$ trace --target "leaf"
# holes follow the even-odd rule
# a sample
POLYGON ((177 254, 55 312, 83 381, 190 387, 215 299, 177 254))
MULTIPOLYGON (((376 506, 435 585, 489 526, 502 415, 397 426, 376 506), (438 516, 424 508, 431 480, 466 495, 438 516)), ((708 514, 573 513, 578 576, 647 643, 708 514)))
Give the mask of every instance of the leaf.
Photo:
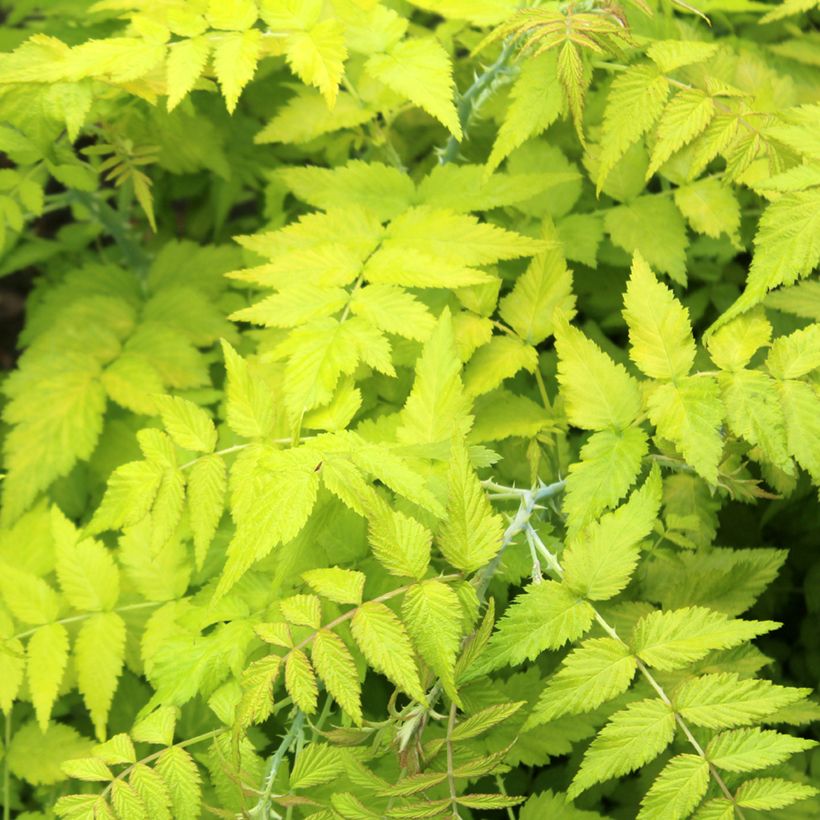
POLYGON ((243 89, 253 78, 260 56, 261 32, 255 28, 241 31, 224 34, 215 47, 213 60, 214 70, 225 98, 228 111, 233 113, 243 89))
POLYGON ((768 346, 772 333, 772 327, 761 310, 756 310, 739 317, 724 325, 707 339, 707 345, 711 358, 721 369, 736 371, 745 367, 760 347, 768 346))
POLYGON ((422 686, 414 659, 412 646, 403 624, 384 604, 374 601, 369 601, 362 605, 356 612, 351 622, 351 627, 354 639, 368 662, 376 671, 381 673, 413 699, 422 703, 426 703, 426 694, 422 686))
POLYGON ((518 665, 527 660, 533 660, 546 649, 559 649, 565 642, 576 640, 590 628, 594 617, 594 611, 589 603, 581 599, 563 585, 553 581, 544 582, 527 586, 524 592, 515 598, 500 620, 484 655, 479 663, 483 669, 487 667, 493 669, 506 665, 518 665))
POLYGON ((328 692, 357 726, 362 725, 361 690, 358 672, 353 658, 343 641, 332 632, 322 629, 317 632, 312 645, 311 655, 316 671, 323 681, 328 692))
POLYGON ((748 728, 725 732, 715 736, 709 742, 705 751, 707 759, 716 767, 730 772, 744 772, 767 768, 782 763, 791 755, 815 747, 818 742, 759 728, 748 728))
POLYGON ((563 107, 563 96, 557 70, 557 58, 553 52, 545 52, 525 62, 510 92, 510 101, 503 121, 497 135, 487 162, 487 171, 493 171, 517 148, 529 139, 542 133, 558 118, 563 107))
POLYGON ((95 533, 136 524, 147 515, 153 505, 162 481, 164 471, 161 465, 146 461, 133 461, 118 467, 109 478, 105 494, 87 529, 95 533))
POLYGON ((567 714, 576 714, 593 710, 625 691, 633 679, 637 664, 637 660, 625 644, 608 637, 587 640, 567 656, 560 670, 550 678, 525 723, 524 731, 567 714))
POLYGON ((686 284, 686 249, 687 245, 686 228, 680 213, 669 198, 657 195, 642 195, 626 204, 607 210, 604 219, 605 227, 614 244, 631 254, 639 252, 651 267, 664 273, 680 284, 686 284))
POLYGON ((189 517, 195 548, 195 562, 198 569, 203 566, 208 550, 224 510, 227 473, 223 459, 216 454, 198 458, 191 469, 188 477, 187 490, 189 517))
POLYGON ((226 394, 227 398, 227 421, 232 430, 239 435, 248 438, 257 438, 266 436, 270 431, 274 421, 274 410, 271 390, 249 367, 248 363, 223 339, 222 344, 227 372, 226 394))
POLYGON ((212 46, 206 37, 195 37, 174 43, 170 50, 166 64, 167 74, 167 90, 168 94, 167 107, 169 112, 175 109, 180 102, 189 94, 204 71, 212 46))
POLYGON ((448 440, 459 431, 466 432, 471 424, 470 402, 464 392, 460 375, 460 362, 455 350, 452 321, 449 311, 445 310, 441 314, 437 326, 424 346, 415 367, 416 377, 402 412, 400 424, 396 434, 401 443, 430 443, 448 440))
POLYGON ((78 688, 91 715, 97 737, 101 741, 105 739, 107 718, 124 662, 126 631, 125 624, 118 614, 110 612, 93 615, 82 623, 75 646, 78 688))
POLYGON ((4 642, 0 647, 0 709, 8 716, 22 685, 26 666, 26 659, 24 647, 19 639, 11 638, 6 638, 4 642))
POLYGON ((429 529, 415 519, 403 513, 389 508, 385 505, 378 514, 369 518, 369 540, 374 556, 391 574, 419 579, 424 576, 430 561, 433 536, 429 529))
POLYGON ((30 638, 27 647, 27 677, 30 696, 41 732, 46 732, 53 707, 58 695, 68 661, 69 645, 68 633, 62 624, 54 623, 39 627, 30 638))
POLYGON ((764 719, 778 709, 796 702, 810 693, 808 689, 791 688, 772 684, 769 680, 741 679, 737 674, 725 672, 703 675, 683 682, 677 689, 672 698, 675 708, 685 720, 706 728, 721 729, 747 725, 764 719))
MULTIPOLYGON (((706 129, 715 112, 714 99, 698 89, 685 89, 677 94, 665 107, 658 123, 655 143, 653 147, 650 164, 645 175, 647 179, 657 172, 671 156, 693 140, 706 129)), ((678 191, 683 189, 676 189, 675 195, 677 203, 678 191)))
POLYGON ((158 400, 158 405, 165 429, 177 445, 184 449, 197 452, 210 453, 215 447, 217 439, 217 433, 211 417, 201 408, 186 399, 179 397, 165 396, 158 400))
POLYGON ((604 430, 592 434, 581 449, 580 460, 570 465, 562 507, 567 516, 569 532, 574 533, 619 501, 632 485, 640 472, 642 460, 648 449, 647 435, 640 427, 629 427, 622 431, 604 430))
POLYGON ((331 782, 344 772, 344 764, 340 750, 324 743, 312 742, 303 747, 297 756, 290 778, 290 788, 297 790, 302 790, 331 782))
POLYGON ((447 561, 456 568, 470 573, 491 561, 501 548, 503 529, 501 518, 495 514, 470 464, 466 447, 454 445, 451 449, 448 476, 448 515, 437 537, 437 543, 447 561))
POLYGON ((292 625, 305 626, 318 630, 321 620, 321 601, 317 596, 308 594, 298 594, 279 600, 279 607, 286 620, 292 625))
POLYGON ((52 784, 66 779, 62 769, 62 765, 66 760, 89 756, 92 744, 90 740, 80 735, 73 727, 60 723, 51 723, 44 732, 33 721, 29 721, 14 731, 11 743, 7 750, 6 762, 12 775, 35 786, 52 784))
POLYGON ((285 53, 288 64, 297 76, 305 82, 318 88, 330 108, 334 105, 344 73, 344 63, 348 54, 345 42, 344 29, 338 20, 328 19, 320 22, 303 32, 293 32, 286 41, 285 53))
POLYGON ((571 318, 575 307, 575 297, 572 290, 572 276, 566 265, 556 231, 549 220, 544 221, 543 238, 550 244, 547 250, 534 257, 527 269, 517 280, 513 290, 501 300, 499 311, 501 316, 528 344, 536 345, 548 338, 554 332, 553 315, 556 308, 571 318))
POLYGON ((689 40, 668 39, 670 40, 656 40, 652 42, 647 50, 647 54, 659 67, 663 72, 670 72, 682 67, 701 63, 708 60, 714 55, 718 48, 717 43, 689 40))
POLYGON ((680 820, 689 816, 705 794, 709 784, 709 764, 703 757, 691 754, 682 754, 674 757, 670 760, 656 779, 642 801, 638 818, 666 818, 680 820))
POLYGON ((773 342, 766 360, 766 366, 773 376, 779 379, 796 379, 809 374, 820 367, 820 324, 812 324, 807 327, 796 331, 786 336, 781 336, 773 342))
POLYGON ((740 204, 732 190, 715 179, 706 179, 675 189, 674 197, 676 206, 686 218, 693 230, 716 239, 725 233, 734 243, 739 242, 739 233, 741 218, 740 204))
POLYGON ((154 768, 166 784, 171 800, 172 816, 177 820, 197 820, 200 813, 201 800, 200 777, 195 762, 186 750, 177 746, 172 746, 160 754, 154 768))
POLYGON ((155 771, 145 764, 137 763, 133 768, 129 776, 129 783, 146 809, 146 815, 152 820, 171 820, 170 808, 171 800, 168 790, 163 780, 155 771))
POLYGON ((135 741, 170 746, 173 741, 174 732, 178 711, 174 706, 162 706, 143 718, 137 721, 131 731, 131 735, 135 741))
POLYGON ((629 68, 618 75, 612 83, 608 96, 604 116, 601 143, 602 147, 597 179, 597 186, 599 193, 608 175, 632 144, 651 128, 661 115, 669 92, 669 82, 656 66, 644 63, 629 68))
POLYGON ((639 658, 650 666, 665 671, 678 669, 704 657, 712 650, 730 648, 746 642, 759 635, 778 628, 779 624, 769 621, 746 621, 729 618, 725 614, 700 607, 688 607, 666 612, 656 611, 642 617, 635 626, 632 643, 639 658))
POLYGON ((793 454, 795 459, 812 477, 814 481, 820 480, 820 397, 815 389, 809 384, 796 381, 783 381, 778 385, 783 412, 786 424, 787 441, 789 452, 793 454))
POLYGON ((351 311, 356 315, 362 316, 371 324, 383 331, 419 341, 426 341, 435 326, 435 321, 425 305, 419 301, 410 293, 399 286, 387 284, 370 284, 355 292, 350 300, 351 311))
POLYGON ((305 572, 302 576, 307 583, 318 595, 340 604, 361 604, 366 575, 360 572, 336 567, 330 568, 316 569, 305 572))
POLYGON ((250 28, 257 22, 257 3, 253 0, 210 0, 206 17, 210 26, 216 29, 242 31, 250 28))
POLYGON ((24 623, 37 625, 46 624, 57 620, 60 606, 58 595, 47 582, 31 573, 16 569, 8 564, 4 564, 0 573, 0 585, 5 603, 16 618, 24 623))
POLYGON ((590 77, 586 71, 578 49, 570 40, 566 40, 558 53, 557 74, 563 90, 580 144, 585 145, 583 130, 583 114, 584 98, 590 82, 590 77))
POLYGON ((57 550, 57 562, 56 569, 60 586, 69 603, 78 610, 92 612, 112 609, 116 604, 119 594, 119 572, 110 552, 99 542, 93 539, 84 539, 78 543, 62 538, 55 538, 57 550))
POLYGON ((97 745, 92 752, 93 756, 100 759, 110 765, 125 763, 136 763, 136 754, 132 740, 126 733, 120 733, 115 735, 105 742, 97 745))
POLYGON ((300 650, 294 649, 287 656, 285 666, 285 684, 289 694, 298 708, 307 714, 312 714, 316 711, 317 705, 318 689, 312 667, 306 655, 300 650))
POLYGON ((651 533, 660 509, 662 487, 659 469, 655 466, 641 488, 633 492, 627 503, 582 530, 568 541, 562 560, 566 585, 577 594, 590 600, 607 600, 620 592, 628 583, 639 557, 639 542, 651 533))
POLYGON ((461 606, 458 596, 451 587, 433 578, 412 586, 405 594, 402 604, 402 618, 413 643, 421 656, 440 680, 447 696, 458 705, 460 701, 455 686, 455 664, 461 637, 461 606))
POLYGON ((387 53, 371 55, 365 65, 366 71, 389 88, 422 108, 442 123, 459 141, 462 136, 462 129, 453 99, 454 87, 450 57, 434 38, 414 38, 398 42, 387 53))
POLYGON ((640 254, 636 253, 633 259, 631 274, 624 297, 623 315, 628 325, 631 348, 630 357, 647 376, 660 379, 676 379, 687 375, 692 368, 696 351, 688 312, 674 296, 669 288, 658 281, 640 254))
POLYGON ((735 796, 735 802, 739 807, 761 811, 780 809, 818 794, 818 790, 812 786, 799 783, 790 782, 781 778, 757 778, 745 782, 738 789, 735 796))
POLYGON ((672 741, 675 728, 675 714, 671 708, 658 699, 647 699, 633 703, 615 714, 598 734, 586 752, 580 768, 566 794, 573 799, 594 784, 626 774, 644 765, 659 755, 672 741))
POLYGON ((510 378, 522 369, 533 373, 538 365, 538 357, 535 348, 515 337, 507 335, 501 336, 493 336, 487 344, 480 347, 472 357, 464 373, 465 390, 468 395, 475 396, 487 393, 498 387, 505 379, 510 378))
POLYGON ((596 430, 612 429, 621 430, 629 427, 640 411, 641 399, 637 382, 622 365, 616 363, 578 329, 564 322, 556 330, 556 348, 558 355, 558 379, 565 405, 565 412, 570 423, 583 429, 596 430))
POLYGON ((110 769, 101 759, 93 758, 82 758, 69 760, 63 763, 62 770, 68 777, 90 782, 103 782, 112 780, 114 776, 110 769))
POLYGON ((718 479, 718 467, 723 449, 720 426, 724 416, 724 410, 716 381, 709 377, 689 376, 676 381, 659 385, 650 393, 647 404, 650 419, 656 427, 658 435, 675 443, 686 461, 704 478, 714 485, 718 479))

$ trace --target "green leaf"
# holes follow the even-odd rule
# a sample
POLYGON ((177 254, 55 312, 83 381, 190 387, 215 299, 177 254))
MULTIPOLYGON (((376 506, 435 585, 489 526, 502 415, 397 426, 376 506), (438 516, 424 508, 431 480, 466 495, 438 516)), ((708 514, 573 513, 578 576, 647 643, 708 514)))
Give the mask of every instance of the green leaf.
POLYGON ((633 679, 637 665, 636 658, 624 643, 607 637, 587 640, 567 656, 560 670, 550 679, 525 723, 524 731, 565 715, 591 711, 625 691, 633 679))
POLYGON ((67 630, 62 624, 54 623, 39 627, 30 638, 27 647, 27 677, 30 696, 41 731, 46 732, 53 707, 58 695, 68 660, 69 642, 67 630))
POLYGON ((729 618, 725 614, 700 607, 688 607, 664 612, 656 611, 642 617, 635 626, 632 644, 638 656, 648 665, 664 671, 678 669, 704 657, 712 650, 730 648, 746 642, 757 636, 778 628, 780 624, 769 621, 746 621, 729 618))
POLYGON ((796 331, 786 336, 781 336, 773 342, 766 360, 766 366, 773 376, 780 379, 795 379, 807 375, 820 367, 820 324, 812 324, 807 327, 796 331))
POLYGON ((761 310, 756 310, 739 317, 724 325, 707 339, 707 348, 712 359, 721 369, 736 371, 745 367, 759 348, 769 345, 772 333, 772 327, 761 310))
POLYGON ((318 595, 340 604, 361 604, 363 591, 366 578, 362 572, 335 567, 330 568, 316 569, 305 572, 302 577, 318 595))
POLYGON ((4 564, 0 573, 0 585, 5 603, 15 617, 24 623, 38 625, 51 623, 57 619, 60 606, 58 595, 47 582, 29 572, 19 570, 8 564, 4 564))
POLYGON ((454 89, 451 60, 443 48, 434 38, 414 38, 396 43, 387 53, 372 55, 365 64, 366 71, 389 88, 422 108, 441 122, 459 140, 462 136, 462 129, 453 99, 454 89))
POLYGON ((589 603, 581 599, 566 587, 554 581, 545 581, 539 584, 529 585, 512 603, 501 618, 484 655, 479 663, 482 667, 497 668, 506 665, 518 665, 527 660, 533 660, 546 649, 559 649, 565 642, 576 640, 590 628, 594 617, 594 611, 589 603))
POLYGON ((551 221, 544 221, 543 236, 548 245, 548 249, 534 257, 527 269, 517 280, 513 290, 501 300, 499 312, 502 318, 529 344, 536 345, 548 338, 554 332, 553 315, 556 309, 571 317, 575 307, 575 296, 572 291, 572 275, 566 266, 560 242, 551 221))
POLYGON ((487 171, 493 171, 517 148, 529 139, 539 135, 558 119, 563 107, 563 96, 557 73, 557 58, 553 52, 546 52, 526 61, 510 92, 510 101, 503 122, 500 127, 487 162, 487 171))
POLYGON ((435 320, 425 305, 404 289, 396 285, 384 284, 371 284, 357 290, 350 299, 352 314, 361 316, 374 326, 383 331, 419 341, 427 341, 435 325, 435 320))
POLYGON ((109 768, 101 759, 93 758, 81 758, 69 760, 62 764, 62 770, 68 777, 85 781, 94 782, 103 782, 112 780, 114 775, 109 768))
POLYGON ((770 811, 786 807, 794 803, 816 795, 819 791, 815 787, 799 783, 790 782, 781 778, 772 778, 749 779, 739 787, 735 795, 735 802, 739 807, 760 811, 770 811))
POLYGON ((344 63, 348 54, 345 42, 345 30, 338 20, 329 19, 319 22, 306 31, 293 32, 286 40, 285 55, 289 66, 302 81, 318 88, 325 99, 328 106, 333 108, 344 73, 344 63))
POLYGON ((429 529, 415 519, 401 512, 393 510, 385 505, 378 513, 369 519, 369 540, 374 555, 390 574, 420 579, 424 576, 430 561, 433 536, 429 529))
POLYGON ((321 621, 321 601, 317 596, 308 594, 298 594, 279 600, 279 607, 286 620, 293 625, 306 626, 316 630, 319 626, 321 621))
POLYGON ((675 728, 675 714, 671 708, 658 699, 647 699, 633 703, 615 714, 598 734, 586 752, 580 768, 567 793, 570 798, 574 798, 594 784, 626 774, 644 765, 659 755, 672 741, 675 728))
POLYGON ((650 420, 656 426, 658 435, 673 442, 686 460, 700 475, 712 484, 717 483, 718 467, 723 449, 723 440, 719 429, 725 413, 717 383, 712 377, 690 376, 656 386, 650 394, 647 403, 650 420))
POLYGON ((111 554, 101 543, 93 539, 85 539, 77 542, 72 538, 56 537, 56 569, 60 587, 69 603, 78 610, 93 612, 113 609, 119 596, 119 572, 111 554))
POLYGON ((341 750, 324 743, 311 742, 303 747, 297 756, 290 778, 290 788, 297 790, 308 789, 332 781, 345 771, 341 750))
POLYGON ((515 337, 507 335, 494 336, 487 344, 480 347, 472 357, 464 373, 465 390, 468 395, 475 396, 487 393, 500 386, 504 380, 512 377, 522 369, 533 373, 538 365, 538 357, 535 348, 515 337))
POLYGON ((776 685, 767 680, 741 679, 737 674, 725 672, 708 674, 685 681, 677 688, 672 699, 675 708, 685 720, 706 728, 721 729, 746 725, 761 721, 778 709, 796 702, 810 693, 809 689, 792 688, 776 685))
POLYGON ((172 815, 176 820, 197 820, 200 814, 201 799, 200 778, 196 764, 188 752, 178 746, 172 746, 161 753, 154 768, 162 778, 168 790, 171 799, 172 815))
POLYGON ((767 768, 782 763, 792 755, 816 746, 818 742, 759 728, 748 728, 724 732, 712 738, 705 750, 707 759, 718 768, 733 772, 744 772, 767 768))
POLYGON ((455 664, 461 637, 461 605, 458 596, 451 587, 433 578, 412 586, 405 594, 402 604, 402 618, 409 634, 420 655, 440 680, 447 696, 456 703, 460 703, 455 684, 455 664))
POLYGON ((332 632, 320 629, 313 640, 311 655, 316 671, 323 681, 328 692, 358 727, 362 724, 361 690, 358 672, 353 657, 342 640, 332 632))
POLYGON ((266 436, 273 426, 275 414, 270 388, 250 368, 247 361, 241 357, 230 344, 223 340, 222 346, 227 372, 226 396, 227 400, 227 421, 232 430, 238 435, 248 438, 258 438, 266 436))
POLYGON ((211 43, 206 37, 195 37, 176 42, 170 50, 166 64, 167 74, 167 91, 168 95, 167 106, 169 112, 173 110, 193 89, 204 70, 211 51, 211 43))
POLYGON ((562 560, 566 585, 580 596, 593 600, 607 600, 620 592, 628 583, 639 557, 639 542, 651 533, 660 509, 662 487, 659 469, 655 466, 643 486, 632 493, 627 503, 582 530, 568 541, 562 560))
POLYGON ((460 374, 461 369, 454 342, 452 320, 449 311, 445 310, 441 314, 436 328, 424 346, 415 368, 416 378, 401 415, 400 425, 396 433, 398 440, 404 443, 430 443, 448 440, 459 431, 466 433, 471 424, 470 402, 464 391, 460 374))
POLYGON ((788 449, 795 459, 810 475, 815 482, 820 481, 820 398, 815 387, 807 383, 787 380, 778 385, 786 428, 788 449))
POLYGON ((171 800, 169 792, 162 778, 149 766, 138 762, 133 768, 129 776, 129 783, 140 800, 145 807, 147 817, 151 820, 171 820, 170 808, 171 800))
POLYGON ((118 467, 109 478, 105 494, 88 527, 91 532, 102 532, 136 524, 147 515, 153 505, 163 479, 164 470, 161 465, 146 461, 133 461, 118 467))
POLYGON ((131 731, 131 735, 135 741, 169 746, 172 744, 178 711, 174 706, 161 706, 136 723, 131 731))
POLYGON ((567 516, 569 532, 576 532, 621 499, 632 485, 640 472, 642 460, 649 448, 646 433, 640 427, 630 427, 621 431, 603 430, 593 433, 581 449, 580 460, 570 465, 562 507, 567 516))
POLYGON ((641 802, 641 810, 638 816, 641 820, 655 818, 664 818, 664 820, 682 820, 689 816, 705 794, 709 784, 709 763, 701 756, 690 754, 682 754, 674 757, 669 761, 641 802))
POLYGON ((739 233, 741 218, 740 203, 731 189, 716 179, 705 179, 676 189, 674 194, 675 204, 688 221, 693 230, 716 239, 725 233, 736 245, 739 241, 739 233))
MULTIPOLYGON (((646 180, 657 172, 671 156, 693 140, 706 129, 715 112, 715 103, 711 96, 698 89, 685 89, 676 95, 665 107, 658 123, 656 138, 652 151, 650 164, 646 174, 646 180)), ((678 192, 685 189, 679 188, 674 192, 677 202, 678 192)))
POLYGON ((75 655, 78 687, 91 716, 98 739, 104 741, 108 715, 124 662, 126 634, 125 624, 118 614, 110 612, 93 615, 82 623, 75 645, 75 655))
POLYGON ((51 723, 44 732, 31 720, 14 731, 11 743, 7 750, 6 762, 12 775, 35 786, 52 784, 67 779, 62 770, 62 764, 69 759, 87 757, 92 747, 92 742, 78 733, 75 729, 62 723, 51 723))
POLYGON ((368 662, 375 670, 383 674, 410 697, 422 703, 426 703, 426 695, 421 683, 416 665, 410 640, 402 623, 384 604, 374 601, 364 603, 356 612, 351 623, 352 632, 357 644, 368 662))
POLYGON ((578 329, 565 322, 556 329, 556 349, 558 353, 558 379, 564 400, 567 417, 572 424, 583 429, 597 430, 611 429, 622 430, 630 426, 640 412, 641 400, 638 384, 622 365, 616 363, 578 329))
POLYGON ((231 32, 223 35, 216 45, 213 59, 214 71, 219 82, 229 112, 233 113, 243 89, 253 78, 260 56, 261 32, 255 29, 250 29, 243 31, 231 32))
POLYGON ((298 708, 307 714, 312 714, 316 711, 317 705, 318 690, 313 669, 305 653, 295 648, 286 656, 285 671, 285 683, 287 691, 298 708))
POLYGON ((466 447, 454 444, 451 450, 448 474, 448 506, 447 517, 437 537, 437 543, 446 560, 453 566, 467 572, 473 571, 488 563, 500 551, 503 532, 502 519, 493 510, 470 464, 466 447))
POLYGON ((686 249, 687 245, 686 228, 680 213, 669 198, 657 195, 642 195, 630 202, 607 211, 604 218, 605 226, 614 244, 631 254, 640 253, 651 267, 664 273, 680 284, 686 284, 686 249))
POLYGON ((217 432, 211 417, 201 408, 186 399, 179 397, 163 396, 157 400, 158 406, 165 429, 177 445, 186 450, 205 453, 211 453, 216 446, 217 432))
POLYGON ((646 375, 659 379, 676 379, 687 375, 692 368, 696 351, 688 312, 677 300, 670 289, 658 281, 640 254, 636 253, 632 264, 631 275, 624 298, 624 318, 628 325, 631 348, 630 357, 646 375))
POLYGON ((195 548, 195 561, 198 569, 202 566, 224 510, 227 475, 225 463, 219 455, 209 455, 198 459, 191 468, 188 478, 187 491, 189 517, 195 548))

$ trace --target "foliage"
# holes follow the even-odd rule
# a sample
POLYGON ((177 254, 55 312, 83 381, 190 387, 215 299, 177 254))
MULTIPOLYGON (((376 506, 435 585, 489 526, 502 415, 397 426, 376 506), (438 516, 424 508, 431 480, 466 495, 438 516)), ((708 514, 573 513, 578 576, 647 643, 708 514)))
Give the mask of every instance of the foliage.
POLYGON ((6 4, 0 70, 0 274, 22 283, 36 270, 15 367, 2 377, 3 502, 0 535, 0 664, 5 816, 79 818, 480 818, 713 818, 817 815, 814 685, 819 672, 816 486, 820 485, 820 285, 820 179, 817 14, 813 0, 670 2, 517 3, 513 0, 24 0, 6 4))

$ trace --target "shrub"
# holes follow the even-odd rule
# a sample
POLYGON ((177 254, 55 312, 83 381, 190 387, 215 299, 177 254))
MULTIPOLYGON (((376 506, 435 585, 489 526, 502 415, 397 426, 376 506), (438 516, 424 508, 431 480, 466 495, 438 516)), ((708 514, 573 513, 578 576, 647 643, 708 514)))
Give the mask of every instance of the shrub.
POLYGON ((7 2, 1 62, 0 272, 29 293, 18 362, 4 377, 0 609, 5 817, 120 818, 482 818, 713 818, 817 815, 809 725, 819 710, 808 696, 818 671, 817 485, 820 481, 820 284, 809 276, 820 258, 818 42, 812 1, 685 3, 597 0, 520 8, 515 0, 64 0, 7 2))

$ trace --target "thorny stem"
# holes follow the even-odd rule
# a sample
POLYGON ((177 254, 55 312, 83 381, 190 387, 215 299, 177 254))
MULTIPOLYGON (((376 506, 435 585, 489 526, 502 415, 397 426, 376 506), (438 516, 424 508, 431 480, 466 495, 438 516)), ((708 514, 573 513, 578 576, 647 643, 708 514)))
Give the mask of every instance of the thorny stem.
MULTIPOLYGON (((498 58, 486 70, 476 77, 471 86, 460 96, 457 108, 459 120, 463 134, 462 139, 466 138, 466 130, 472 115, 478 110, 497 79, 503 76, 514 50, 514 45, 512 41, 506 41, 503 46, 498 58)), ((439 164, 443 165, 453 161, 457 158, 461 142, 452 134, 439 155, 439 164)))
MULTIPOLYGON (((636 659, 639 672, 666 706, 672 709, 677 723, 686 738, 697 754, 708 763, 710 773, 725 797, 734 803, 734 798, 720 774, 708 759, 703 748, 696 739, 680 714, 673 709, 672 701, 648 668, 640 659, 636 659)), ((550 568, 558 577, 563 578, 564 572, 556 556, 547 548, 534 529, 528 523, 527 534, 532 540, 550 568)), ((594 606, 590 603, 596 621, 607 635, 623 645, 628 646, 613 627, 607 622, 594 606)), ((738 817, 743 818, 743 814, 739 808, 734 806, 738 817)))
MULTIPOLYGON (((297 710, 296 715, 283 738, 268 763, 265 775, 263 792, 254 808, 250 810, 249 815, 253 818, 261 818, 265 820, 270 817, 270 803, 274 784, 280 767, 287 753, 302 732, 305 719, 305 715, 301 710, 297 710)), ((276 812, 275 817, 281 817, 276 812)))
POLYGON ((447 727, 446 740, 447 770, 447 778, 449 794, 452 808, 452 817, 458 818, 457 799, 453 757, 453 749, 452 734, 456 724, 457 707, 454 701, 450 707, 447 727))

